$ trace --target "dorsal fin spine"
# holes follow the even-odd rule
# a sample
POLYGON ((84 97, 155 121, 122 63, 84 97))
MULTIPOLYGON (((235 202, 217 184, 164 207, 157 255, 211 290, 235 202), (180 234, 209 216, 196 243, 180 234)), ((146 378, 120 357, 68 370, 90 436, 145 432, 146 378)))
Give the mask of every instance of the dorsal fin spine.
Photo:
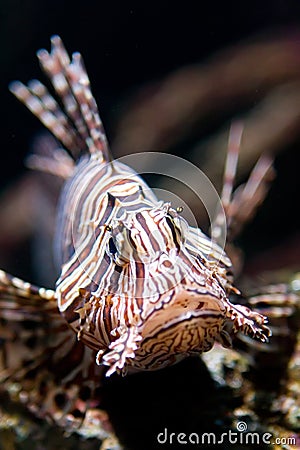
POLYGON ((97 105, 90 88, 90 82, 81 56, 78 52, 74 53, 71 61, 59 36, 54 36, 50 39, 52 44, 50 53, 43 49, 36 52, 43 70, 50 79, 62 107, 51 95, 43 84, 36 80, 31 80, 27 86, 19 82, 11 82, 10 89, 15 96, 25 104, 67 149, 76 160, 82 153, 97 154, 97 158, 106 161, 110 160, 107 140, 99 114, 97 105))

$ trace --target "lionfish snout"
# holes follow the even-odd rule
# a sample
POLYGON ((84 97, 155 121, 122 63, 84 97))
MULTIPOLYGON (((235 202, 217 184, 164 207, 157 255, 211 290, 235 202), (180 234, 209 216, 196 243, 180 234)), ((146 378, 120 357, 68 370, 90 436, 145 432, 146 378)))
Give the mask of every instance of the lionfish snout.
POLYGON ((152 370, 157 370, 180 361, 190 355, 197 354, 210 350, 222 331, 224 323, 224 308, 222 304, 222 299, 206 293, 204 289, 194 289, 180 285, 175 289, 163 296, 160 308, 156 305, 149 305, 147 317, 143 317, 143 323, 139 327, 139 334, 141 338, 137 346, 134 359, 126 361, 137 368, 152 370))

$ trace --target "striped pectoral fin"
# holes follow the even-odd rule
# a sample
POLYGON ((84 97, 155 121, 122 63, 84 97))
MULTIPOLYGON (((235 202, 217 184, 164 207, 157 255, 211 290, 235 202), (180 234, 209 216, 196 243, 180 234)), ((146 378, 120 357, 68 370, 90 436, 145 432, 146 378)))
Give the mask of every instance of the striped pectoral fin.
POLYGON ((61 332, 65 333, 67 328, 58 311, 54 291, 38 287, 8 274, 0 270, 0 381, 4 381, 8 379, 21 380, 32 370, 42 364, 45 358, 46 354, 45 350, 53 346, 54 336, 60 336, 61 332))
POLYGON ((45 350, 49 346, 48 339, 49 332, 62 326, 62 320, 57 309, 54 291, 40 288, 8 274, 0 270, 0 382, 22 382, 29 372, 33 370, 43 363, 45 356, 45 350))
MULTIPOLYGON (((261 286, 259 290, 247 297, 247 303, 250 307, 255 309, 269 318, 270 324, 270 328, 272 332, 272 341, 268 348, 268 352, 276 353, 278 357, 277 363, 281 357, 283 361, 288 356, 289 352, 292 353, 297 341, 297 337, 300 326, 300 297, 298 290, 293 291, 290 285, 286 284, 275 284, 267 286, 261 286)), ((238 335, 240 341, 249 345, 256 349, 261 349, 261 346, 248 340, 244 335, 238 335)))
POLYGON ((228 301, 227 306, 226 316, 232 324, 232 333, 235 334, 239 332, 256 339, 262 342, 268 342, 268 338, 272 335, 270 328, 266 325, 269 320, 263 315, 245 306, 237 304, 233 304, 228 301))
POLYGON ((39 287, 10 275, 0 269, 0 319, 5 319, 8 321, 15 321, 30 320, 35 321, 42 320, 46 313, 48 315, 54 314, 59 315, 56 304, 55 293, 53 290, 39 287))
POLYGON ((119 336, 116 340, 111 343, 107 352, 100 350, 97 355, 96 360, 97 364, 103 364, 110 367, 109 368, 106 373, 106 376, 110 376, 115 372, 125 375, 127 371, 125 366, 128 364, 128 360, 135 358, 135 352, 139 347, 139 342, 141 341, 142 337, 135 326, 128 327, 124 325, 119 327, 115 330, 112 331, 112 336, 119 336))
POLYGON ((69 327, 58 309, 54 291, 40 288, 0 271, 0 377, 1 389, 10 393, 15 401, 24 403, 29 410, 39 417, 48 419, 69 432, 75 432, 104 439, 113 436, 110 422, 107 413, 101 408, 101 380, 104 370, 95 363, 95 352, 76 339, 76 335, 69 327))

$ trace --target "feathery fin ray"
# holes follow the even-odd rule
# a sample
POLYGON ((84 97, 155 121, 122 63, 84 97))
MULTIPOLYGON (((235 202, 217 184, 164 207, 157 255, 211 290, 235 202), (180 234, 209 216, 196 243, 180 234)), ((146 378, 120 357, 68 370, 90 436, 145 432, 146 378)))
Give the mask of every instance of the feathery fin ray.
POLYGON ((243 131, 243 123, 238 121, 232 123, 230 130, 229 137, 227 154, 224 173, 223 186, 221 194, 221 203, 225 213, 225 216, 220 209, 217 213, 211 227, 211 237, 214 242, 221 244, 222 240, 221 232, 224 227, 224 217, 226 220, 227 242, 232 242, 238 235, 246 223, 252 218, 258 207, 262 203, 266 196, 269 189, 270 183, 274 177, 273 160, 273 156, 265 153, 261 155, 253 169, 246 183, 241 185, 236 189, 234 189, 234 184, 236 180, 237 169, 243 131))
POLYGON ((50 39, 52 44, 50 54, 44 48, 37 53, 42 69, 50 79, 59 100, 63 104, 63 109, 51 95, 45 86, 37 80, 31 80, 27 86, 17 80, 9 85, 11 91, 49 130, 66 148, 76 160, 83 153, 87 152, 106 161, 110 160, 107 140, 99 114, 96 102, 91 92, 90 83, 81 55, 77 52, 73 54, 71 60, 59 36, 54 36, 50 39))
POLYGON ((0 269, 0 382, 11 395, 13 399, 24 403, 31 412, 41 418, 45 418, 63 428, 67 432, 75 431, 80 434, 88 426, 90 436, 102 439, 112 435, 107 413, 101 408, 101 380, 104 369, 95 364, 95 352, 76 340, 76 336, 69 328, 58 309, 54 291, 38 287, 6 273, 0 269))

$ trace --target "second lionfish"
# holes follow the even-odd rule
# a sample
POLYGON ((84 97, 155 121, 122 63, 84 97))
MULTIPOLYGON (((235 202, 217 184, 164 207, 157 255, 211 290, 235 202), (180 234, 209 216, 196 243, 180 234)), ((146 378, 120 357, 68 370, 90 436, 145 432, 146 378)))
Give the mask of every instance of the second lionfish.
MULTIPOLYGON (((60 103, 50 95, 45 86, 36 80, 31 81, 27 87, 18 81, 11 84, 11 90, 41 121, 63 145, 73 159, 73 164, 67 163, 65 157, 48 164, 47 170, 67 179, 58 205, 55 249, 60 275, 54 291, 40 288, 2 272, 0 274, 0 309, 2 348, 1 381, 16 380, 25 393, 22 398, 39 414, 36 399, 22 383, 26 373, 36 371, 36 378, 44 370, 52 371, 59 392, 59 386, 88 386, 91 398, 103 369, 108 376, 115 372, 125 374, 128 369, 155 370, 176 363, 184 358, 210 350, 216 340, 229 347, 232 335, 240 332, 266 343, 270 333, 265 324, 266 318, 244 306, 231 303, 228 296, 236 289, 232 286, 231 261, 215 241, 187 223, 178 210, 158 200, 142 178, 127 166, 111 159, 103 127, 80 54, 76 53, 70 59, 59 37, 55 36, 52 40, 52 51, 40 50, 38 55, 42 68, 50 79, 60 103)), ((226 176, 227 188, 233 169, 229 163, 226 176)))

